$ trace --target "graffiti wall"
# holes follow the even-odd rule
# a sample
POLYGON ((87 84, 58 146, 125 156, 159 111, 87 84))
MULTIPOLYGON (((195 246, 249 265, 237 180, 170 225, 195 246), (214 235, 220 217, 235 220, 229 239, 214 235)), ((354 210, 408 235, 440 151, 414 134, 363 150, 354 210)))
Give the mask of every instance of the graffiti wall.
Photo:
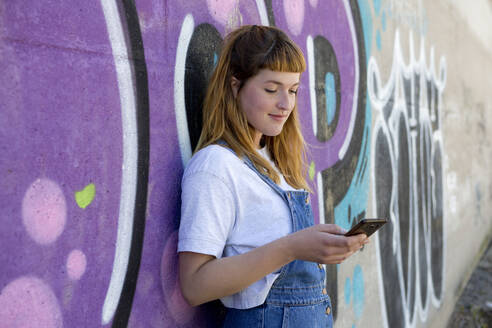
POLYGON ((284 29, 304 52, 308 68, 301 78, 298 101, 303 133, 309 146, 309 178, 314 191, 312 201, 316 223, 335 223, 347 229, 364 217, 386 217, 390 221, 363 250, 341 265, 327 265, 326 285, 332 300, 336 327, 441 327, 450 314, 462 283, 491 232, 492 177, 486 163, 492 158, 490 105, 485 100, 488 93, 480 77, 492 73, 492 49, 471 29, 452 30, 474 12, 441 2, 423 5, 422 1, 372 0, 223 0, 177 1, 153 0, 129 1, 104 0, 84 2, 0 1, 0 146, 0 207, 0 327, 218 327, 225 311, 218 301, 192 309, 179 291, 176 248, 179 217, 181 175, 200 135, 202 103, 207 83, 227 32, 243 24, 273 25, 284 29), (463 37, 463 48, 458 50, 452 32, 463 37))

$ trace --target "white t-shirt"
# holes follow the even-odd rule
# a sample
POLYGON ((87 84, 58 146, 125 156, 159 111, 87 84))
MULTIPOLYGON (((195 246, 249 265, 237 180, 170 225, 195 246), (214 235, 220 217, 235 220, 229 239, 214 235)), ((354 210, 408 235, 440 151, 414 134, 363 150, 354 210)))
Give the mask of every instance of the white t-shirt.
MULTIPOLYGON (((181 219, 179 231, 178 252, 187 251, 211 255, 217 258, 242 254, 286 235, 292 231, 290 211, 286 203, 276 191, 266 183, 261 178, 230 150, 218 145, 210 145, 195 154, 186 167, 182 180, 182 194, 181 219)), ((220 299, 226 307, 241 309, 245 309, 257 306, 264 302, 273 283, 278 276, 279 272, 269 274, 238 293, 220 299)), ((284 181, 282 176, 281 189, 295 190, 284 181)), ((258 151, 269 160, 266 148, 258 151)))

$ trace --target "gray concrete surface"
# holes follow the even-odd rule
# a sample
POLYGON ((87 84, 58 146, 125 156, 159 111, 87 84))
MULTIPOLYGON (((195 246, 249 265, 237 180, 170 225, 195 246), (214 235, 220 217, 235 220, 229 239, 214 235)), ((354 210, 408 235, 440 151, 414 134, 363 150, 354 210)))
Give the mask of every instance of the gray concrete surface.
POLYGON ((362 217, 387 217, 392 221, 371 238, 371 244, 339 265, 328 266, 327 286, 331 299, 336 328, 443 328, 450 322, 466 327, 489 326, 490 276, 483 275, 484 267, 477 265, 492 235, 492 101, 492 0, 262 0, 0 1, 0 249, 0 327, 57 327, 202 328, 216 327, 221 312, 212 306, 190 307, 180 293, 176 248, 180 215, 179 194, 182 171, 201 133, 201 102, 224 35, 239 24, 272 24, 286 31, 306 54, 307 64, 298 98, 298 111, 304 136, 309 146, 309 181, 314 191, 311 200, 317 223, 336 223, 347 229, 362 217), (465 287, 476 267, 481 284, 472 288, 469 298, 465 287), (450 321, 454 309, 463 310, 450 321), (456 303, 461 294, 468 303, 456 303))
POLYGON ((491 241, 465 287, 457 303, 454 311, 448 322, 448 328, 461 328, 476 327, 485 328, 492 327, 492 241, 491 241))

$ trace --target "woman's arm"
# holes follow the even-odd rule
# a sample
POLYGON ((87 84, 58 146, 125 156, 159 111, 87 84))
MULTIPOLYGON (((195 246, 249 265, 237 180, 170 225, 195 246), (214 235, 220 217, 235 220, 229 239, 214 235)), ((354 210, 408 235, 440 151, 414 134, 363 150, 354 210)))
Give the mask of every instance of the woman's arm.
POLYGON ((184 297, 193 307, 200 304, 239 292, 253 283, 290 262, 297 259, 327 264, 340 263, 359 249, 367 240, 366 235, 360 235, 348 237, 343 236, 344 231, 336 225, 328 224, 320 224, 294 233, 240 255, 217 259, 213 256, 190 252, 179 252, 179 265, 181 289, 184 297))

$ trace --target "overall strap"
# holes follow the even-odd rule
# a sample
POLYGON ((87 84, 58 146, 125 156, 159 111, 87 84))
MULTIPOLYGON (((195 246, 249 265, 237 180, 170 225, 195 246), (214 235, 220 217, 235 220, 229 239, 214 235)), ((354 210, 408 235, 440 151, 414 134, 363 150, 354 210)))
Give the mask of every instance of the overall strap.
MULTIPOLYGON (((288 202, 287 195, 287 193, 282 189, 273 181, 267 176, 258 171, 257 169, 252 162, 247 156, 244 156, 241 158, 246 165, 256 173, 260 178, 277 192, 282 198, 288 202)), ((226 142, 222 140, 218 140, 216 144, 219 144, 230 151, 235 155, 237 156, 237 154, 230 148, 226 142)))

